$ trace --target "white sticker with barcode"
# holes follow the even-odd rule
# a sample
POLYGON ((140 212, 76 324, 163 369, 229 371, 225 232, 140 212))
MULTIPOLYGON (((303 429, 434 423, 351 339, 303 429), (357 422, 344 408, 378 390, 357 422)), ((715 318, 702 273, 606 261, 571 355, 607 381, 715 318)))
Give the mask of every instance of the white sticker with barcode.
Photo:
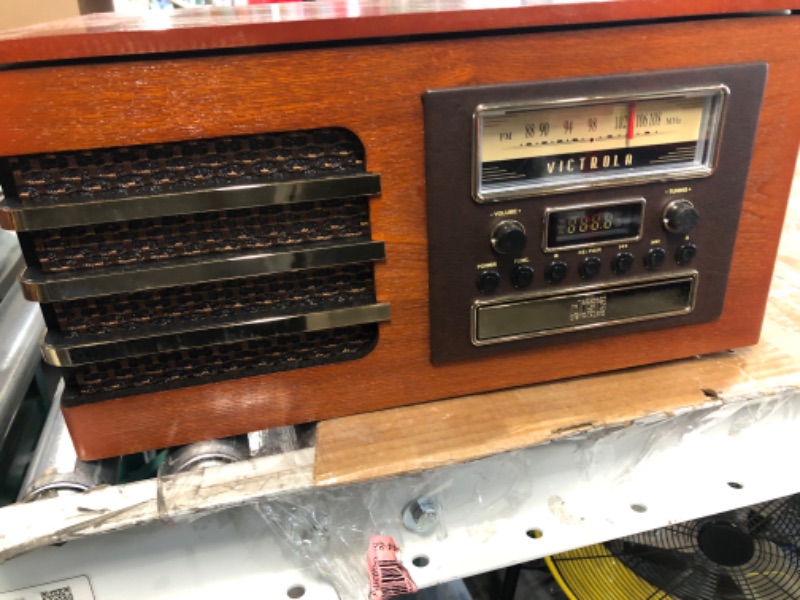
POLYGON ((84 576, 71 578, 5 592, 0 592, 0 600, 95 600, 88 577, 84 576))

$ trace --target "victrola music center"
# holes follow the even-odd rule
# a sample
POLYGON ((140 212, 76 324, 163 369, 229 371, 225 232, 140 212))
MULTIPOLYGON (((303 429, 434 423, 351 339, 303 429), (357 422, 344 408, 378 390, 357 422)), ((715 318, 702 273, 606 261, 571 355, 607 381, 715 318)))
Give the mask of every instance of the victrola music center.
POLYGON ((753 344, 758 338, 800 136, 800 19, 791 0, 544 2, 530 0, 475 8, 475 2, 405 3, 374 1, 287 4, 266 9, 176 14, 169 29, 95 16, 79 25, 0 41, 0 177, 4 194, 2 226, 17 231, 27 265, 20 282, 28 299, 40 303, 48 329, 41 346, 46 362, 61 368, 67 385, 62 408, 79 452, 85 460, 364 411, 650 363, 753 344))

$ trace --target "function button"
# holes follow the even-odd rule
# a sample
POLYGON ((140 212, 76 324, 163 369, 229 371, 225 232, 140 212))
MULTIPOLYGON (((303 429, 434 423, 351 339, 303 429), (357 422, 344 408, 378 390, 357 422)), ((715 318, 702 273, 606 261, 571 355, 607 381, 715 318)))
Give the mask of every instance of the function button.
POLYGON ((534 278, 534 269, 527 265, 517 265, 512 269, 511 276, 512 286, 517 289, 522 289, 531 285, 534 278))
POLYGON ((612 271, 616 274, 624 274, 631 270, 634 264, 634 257, 632 253, 626 252, 621 252, 615 256, 615 257, 612 261, 612 271))
POLYGON ((494 227, 491 238, 491 243, 494 250, 499 254, 504 255, 508 254, 513 255, 518 255, 522 250, 526 243, 526 233, 525 228, 519 221, 513 220, 503 220, 494 227))
POLYGON ((691 243, 686 243, 679 247, 676 253, 675 258, 677 263, 682 266, 687 266, 693 261, 697 253, 697 248, 695 244, 691 243))
POLYGON ((664 264, 666 256, 666 250, 661 247, 656 247, 649 250, 644 259, 645 267, 650 270, 658 269, 664 264))
POLYGON ((485 270, 480 273, 477 278, 476 283, 479 291, 486 294, 493 292, 498 288, 500 281, 500 273, 494 270, 485 270))
POLYGON ((549 283, 559 283, 567 276, 568 267, 566 263, 562 261, 555 261, 548 266, 545 272, 545 277, 549 283))
POLYGON ((580 277, 584 279, 592 278, 600 272, 602 261, 597 257, 587 257, 580 262, 578 269, 580 277))
POLYGON ((664 211, 663 222, 665 229, 673 233, 678 233, 685 234, 690 232, 698 223, 700 216, 698 211, 690 201, 685 199, 680 199, 672 201, 668 204, 664 211))

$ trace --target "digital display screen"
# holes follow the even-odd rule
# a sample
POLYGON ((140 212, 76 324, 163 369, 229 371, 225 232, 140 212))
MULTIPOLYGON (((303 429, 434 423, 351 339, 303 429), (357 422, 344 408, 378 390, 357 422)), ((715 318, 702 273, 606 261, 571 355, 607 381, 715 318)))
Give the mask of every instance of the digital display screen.
POLYGON ((547 218, 547 249, 555 249, 637 239, 640 235, 642 220, 643 203, 639 201, 608 205, 593 206, 550 211, 547 218))

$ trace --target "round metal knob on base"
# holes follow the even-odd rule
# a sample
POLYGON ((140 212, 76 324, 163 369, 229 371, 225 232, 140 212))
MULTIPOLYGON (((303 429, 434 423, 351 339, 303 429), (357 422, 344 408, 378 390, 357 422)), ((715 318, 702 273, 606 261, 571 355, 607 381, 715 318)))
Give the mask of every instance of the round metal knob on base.
POLYGON ((600 271, 602 263, 599 257, 586 257, 579 265, 578 269, 580 277, 584 279, 589 279, 597 275, 600 271))
POLYGON ((512 286, 517 289, 524 289, 532 284, 534 277, 534 269, 527 265, 517 265, 512 269, 511 276, 512 286))
POLYGON ((500 283, 500 273, 495 270, 485 270, 480 273, 477 278, 476 283, 478 289, 481 293, 488 294, 494 292, 498 287, 500 283))
POLYGON ((666 258, 666 249, 659 247, 655 247, 648 251, 644 258, 645 267, 649 270, 654 270, 663 266, 666 258))
POLYGON ((621 252, 612 260, 612 271, 616 274, 624 274, 631 270, 634 264, 634 255, 628 252, 621 252))
POLYGON ((504 254, 516 255, 520 253, 524 247, 527 239, 525 228, 519 221, 513 220, 503 220, 494 227, 491 238, 491 243, 494 250, 499 254, 506 255, 504 254))
POLYGON ((671 201, 664 210, 663 223, 668 232, 685 234, 690 232, 698 223, 700 216, 698 211, 690 201, 685 199, 671 201))
POLYGON ((562 261, 553 261, 547 268, 545 272, 545 278, 550 283, 560 283, 566 276, 568 271, 568 267, 566 263, 562 261))

